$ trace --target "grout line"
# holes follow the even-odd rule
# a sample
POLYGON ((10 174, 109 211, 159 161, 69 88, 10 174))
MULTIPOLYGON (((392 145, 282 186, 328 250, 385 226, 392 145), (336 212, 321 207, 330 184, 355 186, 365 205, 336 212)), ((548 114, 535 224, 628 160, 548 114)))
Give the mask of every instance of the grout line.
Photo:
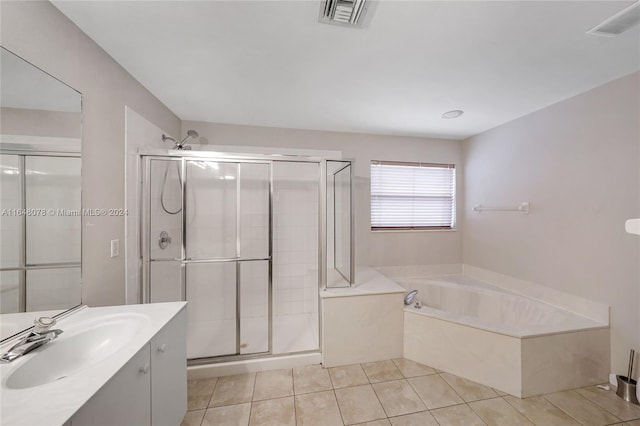
POLYGON ((470 406, 468 402, 465 402, 465 404, 470 411, 479 419, 480 419, 481 422, 486 426, 488 425, 480 415, 474 411, 472 407, 470 406))
POLYGON ((253 397, 255 393, 255 389, 257 380, 257 376, 258 372, 252 374, 254 375, 253 387, 250 400, 250 405, 249 418, 247 422, 247 426, 249 425, 251 421, 251 417, 253 410, 253 397))
POLYGON ((207 409, 205 409, 203 413, 202 419, 201 420, 199 424, 199 426, 202 426, 203 422, 204 424, 204 420, 206 413, 207 409))
POLYGON ((324 367, 323 365, 323 369, 325 369, 326 370, 328 375, 329 375, 329 379, 331 384, 332 389, 335 390, 335 386, 333 382, 333 380, 330 373, 329 369, 324 367))
POLYGON ((293 399, 294 417, 294 424, 297 425, 297 409, 296 398, 293 381, 293 368, 291 368, 290 371, 291 371, 292 385, 292 395, 291 395, 293 399))
MULTIPOLYGON (((374 394, 380 405, 383 409, 383 411, 387 419, 389 418, 389 416, 384 406, 381 401, 379 396, 378 396, 376 391, 372 384, 370 384, 371 388, 374 393, 374 394)), ((381 381, 380 383, 382 383, 381 381)))
MULTIPOLYGON (((506 396, 502 396, 501 398, 510 406, 523 416, 533 424, 537 426, 537 424, 534 420, 534 419, 528 416, 526 412, 522 412, 515 406, 509 402, 506 398, 506 396)), ((524 400, 532 397, 527 397, 529 398, 520 398, 518 399, 524 400)), ((506 395, 514 398, 518 398, 511 395, 506 395)))
MULTIPOLYGON (((614 417, 618 418, 620 418, 607 409, 607 408, 600 404, 596 401, 584 396, 581 393, 575 392, 579 395, 583 397, 590 402, 598 407, 614 416, 614 417)), ((593 387, 595 386, 587 386, 589 387, 577 388, 578 389, 588 389, 593 387)), ((634 419, 632 420, 621 420, 623 423, 629 421, 634 421, 638 419, 634 419)), ((632 404, 623 400, 620 400, 625 402, 625 404, 628 404, 632 406, 636 406, 632 404)), ((614 393, 611 389, 610 391, 603 391, 605 392, 609 392, 614 393)))
POLYGON ((335 389, 333 389, 334 398, 336 402, 343 425, 346 425, 343 414, 342 415, 342 410, 340 407, 340 403, 339 405, 337 395, 335 389))
MULTIPOLYGON (((540 395, 540 397, 556 408, 564 413, 579 424, 583 424, 582 422, 574 417, 568 412, 555 404, 550 400, 546 396, 550 394, 543 394, 545 395, 540 395)), ((583 397, 587 402, 591 402, 589 400, 583 397)), ((565 392, 573 392, 573 390, 569 390, 571 391, 562 391, 565 392)), ((579 395, 578 396, 582 397, 583 396, 575 392, 579 395)), ((551 392, 554 393, 556 392, 551 392)))
POLYGON ((372 384, 371 380, 366 370, 363 366, 363 363, 359 363, 361 364, 358 364, 363 371, 370 385, 371 384, 372 384))
MULTIPOLYGON (((216 382, 215 382, 213 390, 211 392, 209 399, 205 408, 205 410, 209 409, 213 395, 220 381, 220 378, 217 378, 216 382)), ((206 415, 206 412, 205 413, 206 415)))

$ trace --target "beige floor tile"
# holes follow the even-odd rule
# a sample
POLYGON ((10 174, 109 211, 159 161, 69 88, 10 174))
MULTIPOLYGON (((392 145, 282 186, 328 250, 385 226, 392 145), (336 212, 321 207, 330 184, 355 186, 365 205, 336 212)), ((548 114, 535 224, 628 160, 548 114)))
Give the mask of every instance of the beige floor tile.
POLYGON ((495 388, 492 389, 500 396, 506 396, 510 394, 507 394, 507 393, 495 388))
POLYGON ((201 410, 187 411, 182 421, 181 426, 200 426, 201 424, 206 410, 202 409, 201 410))
POLYGON ((544 398, 562 410, 585 426, 602 426, 622 421, 594 403, 574 391, 567 391, 544 395, 544 398))
POLYGON ((369 422, 361 423, 353 426, 391 426, 390 420, 386 419, 380 419, 382 420, 377 420, 369 422))
POLYGON ((408 381, 429 409, 434 409, 459 404, 464 402, 450 386, 438 375, 429 375, 408 379, 408 381))
POLYGON ((474 413, 465 403, 460 405, 452 406, 431 411, 431 412, 437 421, 441 426, 481 426, 485 425, 481 418, 474 413))
POLYGON ((188 399, 187 410, 205 409, 208 405, 213 391, 218 379, 216 378, 212 378, 210 379, 206 379, 192 380, 188 381, 188 387, 187 391, 188 399))
POLYGON ((346 387, 363 385, 370 383, 360 364, 354 364, 340 367, 334 367, 328 369, 334 389, 337 389, 346 387))
POLYGON ((326 369, 319 365, 314 365, 310 366, 293 368, 294 391, 296 395, 308 393, 324 391, 333 389, 329 375, 326 369))
POLYGON ((428 366, 403 358, 398 359, 393 360, 394 363, 404 376, 406 378, 421 376, 425 375, 436 374, 436 370, 428 366))
POLYGON ((374 420, 383 419, 387 417, 371 385, 364 385, 362 386, 352 387, 334 390, 342 417, 345 424, 349 425, 366 422, 374 420))
POLYGON ((391 360, 384 360, 386 361, 381 361, 361 364, 370 382, 374 383, 393 380, 398 380, 404 378, 401 372, 391 360))
POLYGON ((593 386, 576 390, 576 392, 598 405, 602 408, 624 421, 632 420, 640 418, 640 406, 629 403, 623 400, 616 395, 614 391, 606 391, 593 386))
POLYGON ((227 405, 231 405, 251 402, 252 398, 255 381, 255 373, 227 376, 219 378, 212 395, 209 407, 217 407, 227 405))
POLYGON ((463 378, 447 373, 443 373, 439 375, 462 397, 464 401, 468 402, 492 398, 494 398, 499 395, 491 388, 463 378))
POLYGON ((627 426, 640 426, 640 419, 635 420, 629 421, 624 424, 627 426))
POLYGON ((343 426, 342 418, 340 413, 335 395, 333 391, 320 392, 301 395, 296 395, 295 400, 296 416, 297 426, 343 426))
POLYGON ((503 398, 494 398, 490 399, 472 402, 468 404, 471 408, 487 425, 494 426, 504 426, 502 425, 516 426, 525 425, 530 426, 534 425, 530 421, 509 404, 503 398))
POLYGON ((427 409, 423 402, 406 380, 401 380, 377 383, 372 385, 374 390, 384 409, 388 417, 397 416, 423 411, 427 409))
POLYGON ((201 426, 248 426, 251 408, 251 403, 244 403, 246 404, 231 405, 207 409, 201 426))
POLYGON ((251 411, 249 426, 296 426, 296 420, 294 402, 294 397, 288 397, 252 402, 251 411))
POLYGON ((432 414, 428 411, 425 411, 417 413, 396 417, 390 418, 391 424, 394 426, 439 426, 432 414))
POLYGON ((259 372, 256 374, 255 387, 253 395, 253 401, 257 401, 284 397, 293 395, 293 378, 291 369, 287 369, 283 370, 276 370, 259 372))
POLYGON ((577 425, 580 424, 561 410, 550 403, 542 397, 533 397, 522 399, 511 396, 507 396, 503 399, 536 425, 541 426, 546 426, 551 425, 556 426, 577 425))

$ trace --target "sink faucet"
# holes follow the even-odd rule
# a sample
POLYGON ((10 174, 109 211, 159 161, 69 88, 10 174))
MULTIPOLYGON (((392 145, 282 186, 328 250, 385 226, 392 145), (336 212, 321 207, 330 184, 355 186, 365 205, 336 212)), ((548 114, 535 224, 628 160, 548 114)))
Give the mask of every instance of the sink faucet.
POLYGON ((56 320, 49 317, 41 317, 34 320, 34 329, 6 352, 0 356, 0 362, 8 363, 44 345, 57 338, 63 331, 58 329, 50 329, 56 324, 56 320))

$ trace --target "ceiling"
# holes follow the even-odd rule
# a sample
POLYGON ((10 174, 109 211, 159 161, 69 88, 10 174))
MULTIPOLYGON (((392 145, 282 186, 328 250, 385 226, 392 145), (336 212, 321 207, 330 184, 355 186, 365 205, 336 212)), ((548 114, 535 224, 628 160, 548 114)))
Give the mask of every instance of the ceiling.
POLYGON ((317 23, 320 1, 65 1, 53 0, 54 4, 168 107, 183 120, 308 129, 437 137, 460 139, 476 134, 640 69, 640 31, 638 26, 613 39, 584 33, 633 1, 386 1, 373 3, 365 27, 357 29, 317 23), (456 120, 443 120, 440 114, 451 109, 464 109, 465 114, 456 120))

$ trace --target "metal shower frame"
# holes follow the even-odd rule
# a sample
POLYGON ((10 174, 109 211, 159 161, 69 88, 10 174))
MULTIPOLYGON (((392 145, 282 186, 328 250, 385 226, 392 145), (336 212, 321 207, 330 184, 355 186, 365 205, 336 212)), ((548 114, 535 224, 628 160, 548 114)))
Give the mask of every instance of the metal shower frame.
MULTIPOLYGON (((327 161, 334 160, 316 156, 265 154, 241 154, 224 152, 171 150, 165 153, 151 152, 138 154, 138 164, 141 171, 141 195, 139 200, 140 222, 141 228, 139 246, 141 275, 140 284, 140 303, 150 303, 150 281, 151 263, 158 261, 181 261, 181 298, 186 301, 186 265, 193 263, 205 263, 236 262, 236 354, 190 359, 188 365, 197 365, 235 360, 242 360, 296 354, 319 353, 322 347, 321 297, 318 297, 318 347, 311 350, 273 354, 273 314, 272 310, 273 294, 273 162, 313 163, 319 165, 318 191, 318 290, 326 290, 327 276, 327 188, 327 161), (269 165, 269 226, 268 257, 257 259, 243 259, 239 257, 240 239, 240 220, 237 220, 236 245, 236 258, 204 259, 192 260, 186 258, 186 184, 187 180, 186 169, 187 161, 204 161, 238 163, 238 172, 241 163, 269 165), (169 259, 151 259, 152 236, 151 232, 151 164, 152 160, 169 161, 179 161, 182 178, 181 189, 181 257, 169 259), (268 352, 240 354, 240 277, 239 268, 242 261, 268 261, 268 352)), ((351 247, 351 285, 354 280, 355 261, 354 250, 353 168, 351 167, 351 247)), ((240 213, 240 198, 238 198, 237 217, 240 213)), ((353 165, 353 160, 342 159, 333 161, 348 161, 353 165)), ((240 186, 240 174, 236 184, 240 186)))

